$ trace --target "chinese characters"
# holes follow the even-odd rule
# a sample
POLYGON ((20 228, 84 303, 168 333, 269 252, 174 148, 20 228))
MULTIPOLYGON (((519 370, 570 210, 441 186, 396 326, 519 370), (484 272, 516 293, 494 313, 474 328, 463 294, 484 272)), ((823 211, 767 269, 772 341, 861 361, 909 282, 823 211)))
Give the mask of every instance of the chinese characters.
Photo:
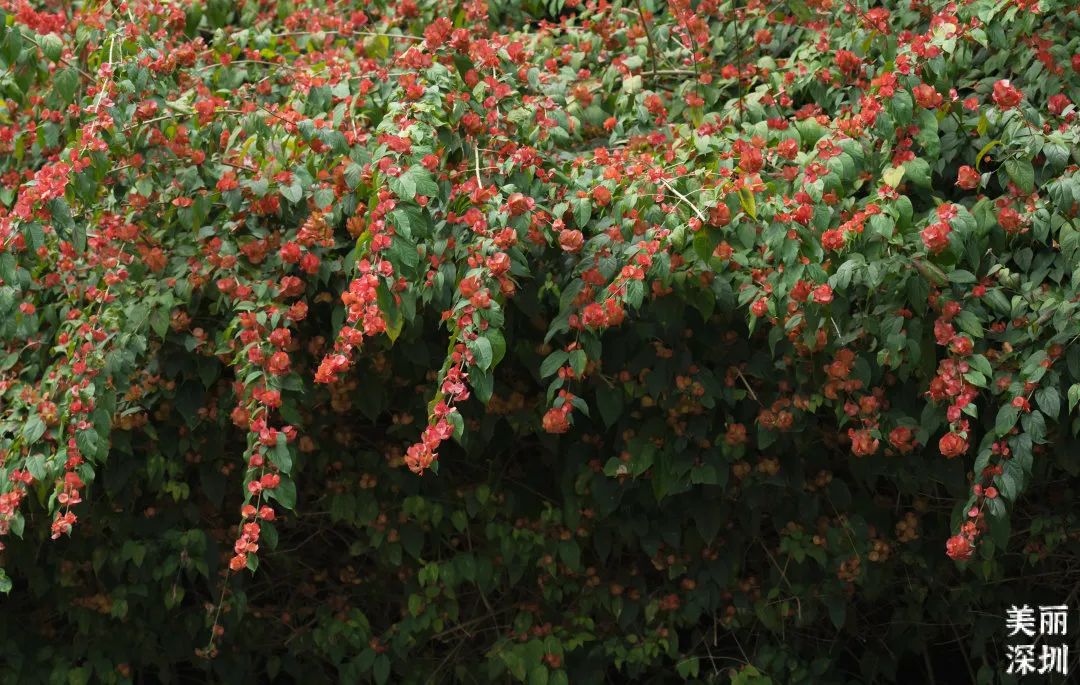
POLYGON ((1055 637, 1064 639, 1068 631, 1068 607, 1064 605, 1039 606, 1037 610, 1026 604, 1022 607, 1012 606, 1006 611, 1006 629, 1010 638, 1034 638, 1029 642, 1022 644, 1008 644, 1006 651, 1008 662, 1006 673, 1021 676, 1036 674, 1042 675, 1051 674, 1068 675, 1068 644, 1051 644, 1045 639, 1055 637))

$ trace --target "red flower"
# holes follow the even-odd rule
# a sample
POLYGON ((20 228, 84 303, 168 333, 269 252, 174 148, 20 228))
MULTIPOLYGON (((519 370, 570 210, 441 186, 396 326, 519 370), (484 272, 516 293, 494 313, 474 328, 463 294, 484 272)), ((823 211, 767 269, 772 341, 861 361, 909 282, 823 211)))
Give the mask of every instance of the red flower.
POLYGON ((1048 99, 1048 108, 1051 113, 1056 116, 1061 116, 1062 112, 1071 104, 1071 100, 1065 95, 1060 93, 1052 96, 1048 99))
POLYGON ((921 84, 913 89, 913 93, 916 103, 921 107, 927 109, 935 109, 941 105, 943 98, 933 87, 927 84, 921 84))
POLYGON ((848 435, 851 440, 852 453, 859 457, 866 456, 870 456, 876 453, 881 440, 873 438, 869 430, 861 430, 849 429, 848 435))
POLYGON ((507 205, 511 216, 518 216, 523 214, 531 209, 535 206, 535 200, 526 196, 519 192, 515 192, 510 195, 507 201, 507 205))
POLYGON ((826 304, 832 301, 833 297, 833 293, 831 287, 827 284, 823 284, 814 289, 813 293, 814 301, 820 304, 826 304))
POLYGON ((751 305, 751 311, 755 317, 760 317, 764 316, 768 311, 768 304, 766 298, 760 298, 751 305))
POLYGON ((1018 229, 1020 228, 1022 221, 1021 217, 1018 212, 1010 207, 1003 207, 998 214, 998 221, 1001 226, 1006 232, 1011 234, 1020 232, 1018 229))
POLYGON ((806 281, 800 279, 791 290, 789 294, 791 298, 797 302, 805 302, 808 298, 811 292, 810 284, 806 281))
POLYGON ((927 226, 920 234, 924 245, 930 253, 934 254, 939 253, 948 247, 951 228, 947 223, 940 222, 927 226))
POLYGON ((763 157, 760 150, 754 146, 749 144, 745 144, 740 146, 736 144, 736 148, 739 152, 739 168, 748 173, 755 173, 761 170, 764 164, 763 157))
POLYGON ((948 432, 939 441, 939 449, 942 455, 950 459, 964 454, 968 450, 968 445, 965 439, 958 434, 953 432, 948 432))
POLYGON ((843 232, 835 229, 824 231, 821 238, 822 247, 827 250, 839 250, 844 247, 845 240, 845 236, 843 232))
MULTIPOLYGON (((569 422, 567 417, 567 413, 561 406, 560 408, 552 408, 547 411, 544 416, 542 422, 543 427, 546 432, 556 434, 566 433, 569 429, 569 422)), ((570 405, 564 405, 565 408, 570 405)))
POLYGON ((582 321, 585 326, 591 328, 596 328, 603 327, 606 323, 607 317, 603 307, 599 304, 594 302, 585 307, 582 314, 582 321))
POLYGON ((994 83, 992 99, 998 107, 1004 110, 1010 109, 1015 107, 1022 101, 1022 95, 1019 90, 1012 86, 1008 79, 1002 79, 994 83))
POLYGON ((947 540, 946 547, 946 552, 949 557, 957 561, 967 560, 973 555, 974 548, 969 539, 962 535, 954 535, 947 540))
POLYGON ((858 70, 862 63, 861 59, 854 53, 850 51, 841 49, 836 51, 834 58, 837 67, 845 74, 850 74, 858 70))
POLYGON ((583 247, 584 238, 581 231, 574 229, 563 229, 559 235, 559 240, 560 246, 564 251, 572 253, 579 251, 583 247))
POLYGON ((722 227, 730 224, 731 212, 727 205, 722 202, 709 209, 709 224, 714 227, 722 227))
POLYGON ((980 175, 972 166, 964 165, 958 170, 956 186, 966 190, 972 190, 978 188, 981 182, 980 175))
POLYGON ((285 328, 278 328, 270 333, 269 338, 270 343, 279 348, 285 348, 291 343, 291 333, 289 329, 285 328))
POLYGON ((785 159, 791 160, 797 156, 799 149, 799 144, 794 138, 786 138, 777 145, 777 151, 778 155, 785 159))
POLYGON ((290 366, 290 360, 288 354, 282 351, 278 351, 271 356, 268 366, 268 370, 274 375, 283 375, 289 372, 290 366))
POLYGON ((909 427, 900 426, 892 430, 889 434, 889 444, 903 454, 909 452, 913 449, 912 441, 913 437, 913 432, 909 427))
POLYGON ((611 193, 605 186, 598 186, 593 189, 591 194, 592 198, 597 205, 601 207, 605 207, 610 203, 611 197, 611 193))
POLYGON ((961 356, 965 356, 971 354, 973 350, 973 341, 968 336, 954 336, 951 341, 950 348, 953 353, 961 356))

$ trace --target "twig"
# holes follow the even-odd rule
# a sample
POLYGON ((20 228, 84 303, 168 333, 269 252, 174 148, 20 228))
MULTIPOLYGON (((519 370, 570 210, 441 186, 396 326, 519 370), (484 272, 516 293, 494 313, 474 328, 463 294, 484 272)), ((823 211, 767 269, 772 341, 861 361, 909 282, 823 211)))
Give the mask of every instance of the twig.
POLYGON ((786 574, 785 568, 781 568, 765 544, 759 540, 759 544, 770 560, 779 572, 784 582, 792 593, 792 597, 796 602, 799 621, 801 621, 802 617, 801 612, 801 601, 798 594, 792 586, 786 574))
POLYGON ((474 145, 475 172, 478 188, 478 189, 482 189, 483 187, 481 179, 480 171, 479 148, 474 145))
POLYGON ((688 205, 702 222, 706 222, 707 220, 705 216, 686 196, 681 193, 665 179, 660 179, 662 184, 673 193, 682 201, 688 205))
POLYGON ((752 399, 759 404, 762 404, 754 391, 741 371, 738 367, 733 367, 738 377, 743 383, 752 399))
POLYGON ((641 0, 635 0, 638 11, 646 38, 647 42, 647 48, 651 64, 653 78, 655 82, 657 75, 657 59, 656 52, 651 33, 651 31, 642 6, 641 0))

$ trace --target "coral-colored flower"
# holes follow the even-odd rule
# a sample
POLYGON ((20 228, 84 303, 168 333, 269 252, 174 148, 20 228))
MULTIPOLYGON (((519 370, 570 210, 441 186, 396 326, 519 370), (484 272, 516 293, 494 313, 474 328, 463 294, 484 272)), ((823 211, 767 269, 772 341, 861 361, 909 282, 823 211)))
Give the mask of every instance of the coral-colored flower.
POLYGON ((560 246, 564 251, 572 253, 577 252, 582 248, 584 241, 584 237, 581 231, 574 229, 563 229, 559 235, 559 242, 560 246))
POLYGON ((1003 79, 995 82, 993 88, 992 99, 998 107, 1004 110, 1010 109, 1015 107, 1022 101, 1022 93, 1012 85, 1008 79, 1003 79))
POLYGON ((822 284, 813 290, 813 298, 816 303, 822 304, 826 304, 832 301, 833 297, 833 292, 831 288, 828 284, 822 284))
POLYGON ((956 185, 962 189, 971 190, 979 187, 981 180, 980 175, 975 168, 964 164, 958 171, 956 185))
POLYGON ((953 432, 948 432, 939 441, 939 450, 943 456, 950 459, 964 454, 968 448, 968 444, 966 440, 958 434, 953 432))
POLYGON ((974 551, 974 547, 971 542, 967 537, 958 534, 951 537, 947 540, 946 547, 946 552, 949 557, 957 561, 967 560, 971 557, 974 551))

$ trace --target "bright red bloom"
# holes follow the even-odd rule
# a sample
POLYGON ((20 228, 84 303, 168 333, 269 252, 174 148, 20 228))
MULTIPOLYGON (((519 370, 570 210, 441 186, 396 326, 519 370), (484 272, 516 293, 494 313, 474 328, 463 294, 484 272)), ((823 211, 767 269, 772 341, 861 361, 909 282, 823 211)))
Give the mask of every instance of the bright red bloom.
POLYGON ((974 551, 974 547, 971 542, 967 537, 958 534, 949 538, 946 544, 946 552, 949 557, 957 561, 961 561, 969 559, 972 555, 974 551))
POLYGON ((935 109, 941 105, 943 100, 942 96, 931 86, 927 84, 921 84, 913 89, 913 93, 916 103, 921 107, 927 109, 935 109))
MULTIPOLYGON (((568 418, 568 412, 562 407, 558 408, 551 408, 545 414, 542 421, 543 428, 547 433, 559 434, 567 432, 570 426, 568 418)), ((562 405, 567 408, 570 405, 562 405)))
POLYGON ((901 426, 893 429, 889 434, 889 444, 903 454, 912 451, 913 447, 912 442, 914 436, 913 432, 909 427, 901 426))
POLYGON ((815 302, 821 304, 826 304, 832 301, 833 297, 833 293, 831 287, 827 284, 822 284, 813 290, 813 297, 815 302))
POLYGON ((1022 223, 1022 219, 1019 213, 1014 209, 1010 207, 1002 207, 998 213, 998 222, 1007 233, 1018 233, 1022 223))
POLYGON ((751 310, 754 316, 759 317, 765 316, 768 311, 768 303, 765 298, 761 298, 752 303, 751 310))
POLYGON ((572 229, 563 229, 559 235, 559 242, 560 246, 564 251, 572 253, 579 251, 582 247, 584 242, 584 236, 580 230, 572 229))
POLYGON ((964 164, 958 171, 956 185, 961 188, 967 190, 972 190, 978 188, 981 182, 980 175, 977 170, 970 166, 964 164))
POLYGON ((943 456, 950 459, 964 454, 968 448, 968 444, 966 440, 958 434, 953 432, 948 432, 939 441, 939 450, 943 456))
POLYGON ((610 202, 612 196, 610 190, 603 186, 598 186, 593 189, 591 194, 592 198, 597 205, 601 207, 606 207, 610 202))
POLYGON ((1008 79, 1003 79, 994 82, 992 98, 996 105, 1003 110, 1007 110, 1016 107, 1021 101, 1023 96, 1019 90, 1012 86, 1008 79))
POLYGON ((946 222, 939 222, 930 225, 920 232, 920 236, 926 248, 930 253, 935 254, 940 252, 947 248, 949 244, 949 235, 951 232, 951 228, 946 222))

